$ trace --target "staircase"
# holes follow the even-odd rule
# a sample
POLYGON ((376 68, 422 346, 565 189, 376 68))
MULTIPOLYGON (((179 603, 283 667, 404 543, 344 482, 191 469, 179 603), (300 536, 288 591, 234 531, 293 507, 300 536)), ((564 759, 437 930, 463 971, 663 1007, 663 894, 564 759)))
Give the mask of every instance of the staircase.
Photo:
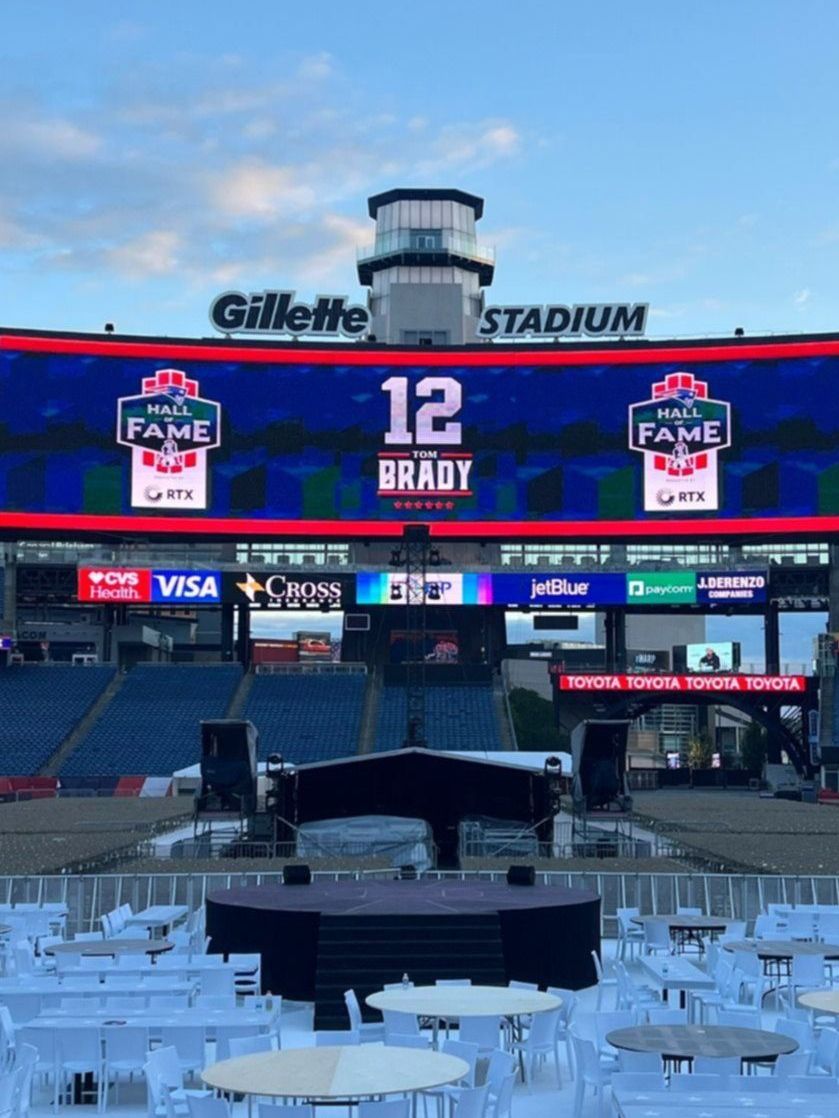
POLYGON ((122 686, 126 677, 122 672, 116 674, 84 716, 62 742, 37 775, 56 776, 67 759, 85 739, 94 725, 100 718, 116 694, 122 686))
POLYGON ((249 694, 253 685, 254 675, 252 671, 246 671, 236 689, 232 697, 225 717, 231 719, 240 719, 245 708, 249 694))
POLYGON ((362 754, 375 752, 375 737, 382 687, 382 678, 380 670, 374 668, 369 672, 366 689, 359 736, 358 752, 362 754))
POLYGON ((499 737, 502 749, 506 751, 515 750, 517 747, 510 721, 505 685, 502 675, 498 674, 493 681, 493 704, 499 731, 499 737))
POLYGON ((437 978, 471 978, 474 984, 504 984, 507 979, 498 913, 464 916, 430 917, 411 914, 355 917, 321 915, 316 974, 315 1029, 347 1029, 347 1014, 343 997, 344 991, 354 988, 366 1019, 376 1020, 379 1016, 365 1007, 365 997, 381 989, 385 983, 398 982, 406 972, 416 985, 432 985, 437 978))

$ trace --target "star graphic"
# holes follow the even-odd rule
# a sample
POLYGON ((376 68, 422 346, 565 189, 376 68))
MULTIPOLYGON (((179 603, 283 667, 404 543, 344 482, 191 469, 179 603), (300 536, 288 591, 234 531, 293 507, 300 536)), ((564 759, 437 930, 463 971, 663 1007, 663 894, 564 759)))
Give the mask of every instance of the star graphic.
POLYGON ((237 582, 236 585, 247 597, 252 604, 255 600, 257 592, 263 592, 265 588, 248 571, 245 582, 237 582))

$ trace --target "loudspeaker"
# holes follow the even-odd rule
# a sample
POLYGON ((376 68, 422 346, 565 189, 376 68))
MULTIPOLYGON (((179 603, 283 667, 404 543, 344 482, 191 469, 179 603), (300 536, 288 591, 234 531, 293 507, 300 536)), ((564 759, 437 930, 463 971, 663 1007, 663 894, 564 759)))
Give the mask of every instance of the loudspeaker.
POLYGON ((309 866, 305 864, 290 864, 283 867, 282 873, 284 885, 307 885, 311 884, 311 871, 309 866))
POLYGON ((535 886, 535 867, 528 865, 511 865, 508 869, 506 877, 508 885, 531 886, 535 886))
POLYGON ((200 766, 202 782, 198 806, 200 812, 227 812, 250 815, 256 811, 257 787, 257 731, 251 722, 243 720, 201 721, 201 738, 202 752, 200 766))

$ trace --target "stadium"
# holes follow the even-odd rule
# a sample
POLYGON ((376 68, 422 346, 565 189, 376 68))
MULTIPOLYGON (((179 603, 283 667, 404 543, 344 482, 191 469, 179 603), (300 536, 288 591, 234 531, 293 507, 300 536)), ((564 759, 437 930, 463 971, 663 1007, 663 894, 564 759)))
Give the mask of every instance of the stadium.
MULTIPOLYGON (((772 941, 806 942, 822 973, 801 986, 829 986, 839 890, 835 805, 839 800, 839 712, 834 696, 839 605, 836 540, 839 529, 839 334, 649 340, 646 304, 490 306, 495 255, 476 238, 484 199, 460 190, 395 188, 368 199, 375 240, 357 256, 367 302, 282 290, 221 292, 210 305, 210 339, 0 329, 0 701, 2 705, 0 991, 7 1048, 25 1036, 62 1107, 94 1082, 100 1108, 120 1070, 56 1057, 51 1078, 41 1041, 82 988, 87 943, 107 987, 130 939, 142 979, 162 970, 190 1020, 204 1007, 200 1057, 179 1050, 179 1071, 201 1070, 207 1042, 221 1061, 228 1012, 248 1039, 280 1033, 268 996, 288 1001, 286 1027, 396 1043, 468 1015, 468 1009, 410 1000, 410 991, 441 980, 548 997, 497 1011, 493 1041, 476 1040, 483 1057, 500 1047, 534 1057, 539 1014, 554 1014, 542 1055, 578 1076, 649 1070, 629 1061, 582 1075, 587 1051, 569 1029, 574 1005, 599 1013, 605 989, 618 990, 617 1008, 663 1026, 707 1019, 767 1034, 761 998, 780 983, 796 1008, 798 950, 790 946, 777 973, 726 963, 724 943, 772 941), (784 619, 809 620, 813 653, 795 661, 784 652, 784 619), (743 654, 738 626, 760 633, 760 652, 743 654)), ((774 1034, 817 1045, 809 1015, 780 1010, 774 1034)), ((121 985, 114 1001, 98 990, 99 1008, 152 1032, 121 985)), ((788 1047, 740 1057, 809 1072, 788 1047)), ((176 1114, 171 1094, 148 1087, 155 1114, 176 1114)), ((838 1047, 820 1066, 835 1086, 838 1047)), ((242 1083, 204 1078, 232 1098, 242 1083)))

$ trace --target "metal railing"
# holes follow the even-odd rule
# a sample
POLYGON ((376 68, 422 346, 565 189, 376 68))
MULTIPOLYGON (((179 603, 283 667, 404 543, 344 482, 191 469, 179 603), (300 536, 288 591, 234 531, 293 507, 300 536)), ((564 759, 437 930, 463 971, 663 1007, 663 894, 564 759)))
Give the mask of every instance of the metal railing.
POLYGON ((472 259, 493 263, 495 259, 495 250, 491 247, 479 244, 474 237, 446 230, 439 231, 436 235, 414 233, 408 230, 398 230, 390 233, 379 234, 373 244, 366 244, 357 248, 357 259, 362 261, 375 259, 401 252, 432 255, 446 252, 472 259))
MULTIPOLYGON (((617 934, 617 908, 636 906, 646 913, 671 913, 679 905, 699 905, 706 913, 751 922, 771 903, 786 905, 805 904, 839 904, 839 875, 749 875, 693 873, 688 870, 672 872, 583 872, 537 869, 537 883, 592 890, 601 897, 601 934, 611 937, 617 934)), ((98 929, 100 916, 122 903, 130 903, 136 911, 154 904, 185 904, 192 910, 202 906, 211 892, 236 886, 282 885, 282 868, 256 872, 231 870, 211 873, 128 874, 0 877, 0 903, 64 903, 69 908, 68 933, 98 929)), ((421 876, 433 880, 486 880, 502 882, 506 879, 506 865, 496 870, 466 871, 428 871, 421 876)), ((312 871, 318 880, 361 880, 371 877, 393 879, 394 868, 312 871)))

